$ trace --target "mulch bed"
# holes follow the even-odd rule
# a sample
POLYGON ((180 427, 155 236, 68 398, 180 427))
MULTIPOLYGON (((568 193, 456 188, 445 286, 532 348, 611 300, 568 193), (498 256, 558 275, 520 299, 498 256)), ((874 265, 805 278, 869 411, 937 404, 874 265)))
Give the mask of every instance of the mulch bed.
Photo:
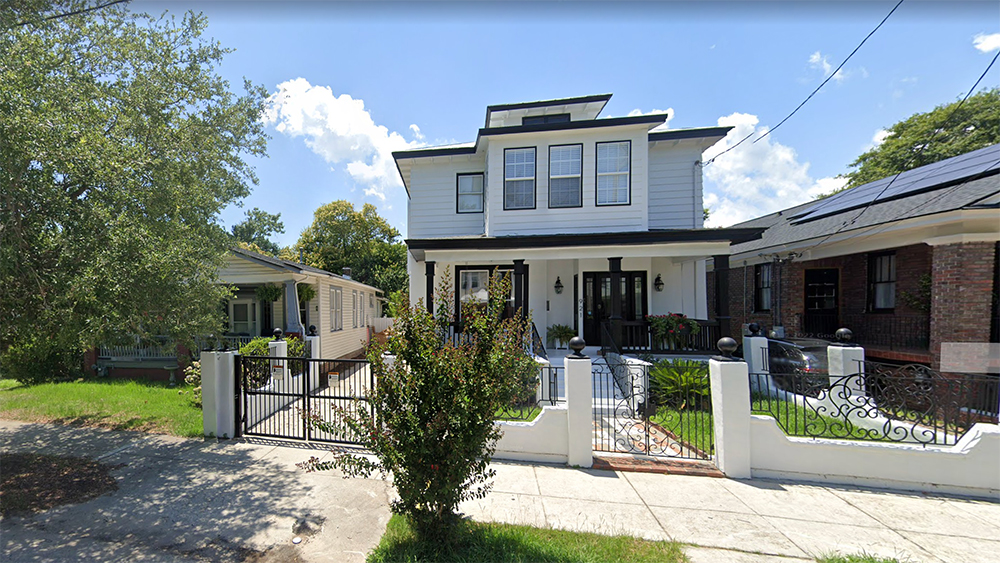
POLYGON ((81 458, 25 453, 3 453, 0 457, 0 512, 5 517, 12 515, 38 513, 60 505, 81 503, 117 489, 116 479, 108 473, 117 467, 81 458))

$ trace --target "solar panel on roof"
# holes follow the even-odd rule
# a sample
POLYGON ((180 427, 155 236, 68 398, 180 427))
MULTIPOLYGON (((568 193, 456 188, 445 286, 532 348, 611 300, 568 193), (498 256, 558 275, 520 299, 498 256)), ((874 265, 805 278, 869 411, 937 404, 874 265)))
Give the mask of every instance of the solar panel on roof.
POLYGON ((881 202, 892 200, 951 185, 959 181, 984 173, 996 173, 1000 168, 1000 145, 995 145, 904 172, 895 177, 892 176, 840 192, 804 209, 793 217, 793 223, 801 223, 868 205, 874 201, 881 202))

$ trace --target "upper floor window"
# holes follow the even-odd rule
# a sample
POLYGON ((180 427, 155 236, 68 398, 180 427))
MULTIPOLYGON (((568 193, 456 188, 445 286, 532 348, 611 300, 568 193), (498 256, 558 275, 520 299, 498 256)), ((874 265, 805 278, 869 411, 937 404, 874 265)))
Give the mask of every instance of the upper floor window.
POLYGON ((582 164, 582 144, 573 145, 549 146, 549 208, 568 207, 582 207, 582 184, 581 180, 582 164))
POLYGON ((475 173, 477 174, 458 174, 457 179, 457 213, 481 213, 484 209, 483 197, 484 191, 484 178, 483 174, 475 173))
POLYGON ((505 181, 504 186, 504 209, 535 209, 535 147, 521 148, 505 149, 504 156, 505 181))
POLYGON ((630 141, 597 143, 597 186, 596 205, 626 205, 630 203, 630 141))
POLYGON ((894 253, 871 255, 869 261, 869 291, 870 311, 889 311, 895 308, 896 278, 896 266, 894 253))
POLYGON ((565 113, 563 114, 554 114, 538 116, 526 116, 522 118, 522 125, 534 125, 554 123, 565 123, 570 121, 570 114, 565 113))
POLYGON ((754 296, 754 307, 755 311, 770 311, 771 307, 771 280, 772 264, 760 264, 755 266, 754 287, 755 291, 754 296))

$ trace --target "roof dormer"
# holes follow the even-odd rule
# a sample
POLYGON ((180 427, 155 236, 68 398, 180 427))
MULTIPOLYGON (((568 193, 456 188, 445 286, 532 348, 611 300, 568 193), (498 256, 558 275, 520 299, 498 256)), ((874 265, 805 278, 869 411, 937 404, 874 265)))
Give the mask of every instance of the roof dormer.
POLYGON ((490 128, 506 127, 526 125, 537 125, 572 121, 595 120, 613 94, 603 94, 588 96, 508 104, 492 105, 487 107, 485 127, 490 128))

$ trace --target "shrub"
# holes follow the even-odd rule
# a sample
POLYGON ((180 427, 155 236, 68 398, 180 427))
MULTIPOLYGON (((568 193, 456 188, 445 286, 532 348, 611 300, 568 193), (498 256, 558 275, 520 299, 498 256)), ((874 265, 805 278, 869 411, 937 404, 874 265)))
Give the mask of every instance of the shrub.
POLYGON ((700 361, 677 358, 657 361, 650 369, 650 379, 652 389, 658 404, 665 405, 680 409, 687 408, 700 409, 707 406, 711 395, 710 380, 708 376, 708 364, 700 361))
POLYGON ((42 336, 33 336, 12 345, 0 356, 0 377, 14 379, 25 385, 31 385, 60 380, 70 380, 82 376, 82 355, 75 350, 69 349, 57 340, 42 336))
POLYGON ((201 387, 202 381, 200 361, 194 361, 184 369, 185 383, 193 387, 192 392, 193 395, 192 400, 196 405, 201 406, 202 400, 202 389, 201 387))
MULTIPOLYGON (((243 364, 247 371, 245 375, 247 383, 251 389, 258 389, 268 384, 271 377, 270 364, 268 360, 252 360, 243 364)), ((240 354, 244 356, 270 356, 269 344, 274 339, 270 337, 257 337, 239 348, 240 354)), ((295 336, 284 339, 287 343, 287 357, 305 357, 305 346, 303 341, 295 336)), ((300 369, 300 364, 290 363, 289 369, 300 369)))
POLYGON ((374 456, 375 460, 344 452, 336 454, 332 461, 321 462, 315 457, 299 465, 310 471, 338 467, 349 476, 369 476, 375 472, 390 473, 400 499, 392 503, 393 510, 408 517, 423 540, 450 541, 459 519, 454 510, 464 500, 486 496, 495 472, 488 467, 501 431, 494 421, 495 413, 518 398, 530 379, 533 393, 537 383, 537 365, 527 351, 531 335, 530 322, 518 318, 502 319, 511 282, 497 273, 490 280, 487 305, 472 312, 464 322, 465 339, 457 346, 448 335, 448 326, 452 318, 448 275, 437 293, 439 302, 436 320, 420 302, 411 308, 404 293, 395 305, 396 319, 386 342, 371 345, 368 355, 376 387, 367 392, 370 410, 356 402, 353 409, 337 409, 334 420, 324 420, 312 413, 305 413, 311 425, 328 432, 352 432, 374 456))

